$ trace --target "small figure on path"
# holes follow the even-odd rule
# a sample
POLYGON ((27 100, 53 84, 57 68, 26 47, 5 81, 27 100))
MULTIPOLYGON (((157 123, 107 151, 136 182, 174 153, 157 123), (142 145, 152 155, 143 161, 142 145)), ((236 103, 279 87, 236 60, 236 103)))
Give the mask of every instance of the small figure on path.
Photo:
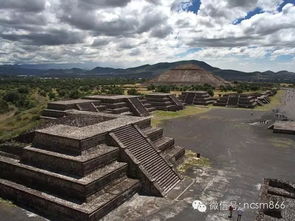
POLYGON ((229 206, 229 214, 228 218, 232 218, 233 211, 233 207, 231 206, 229 206))
POLYGON ((242 208, 238 208, 237 212, 238 214, 238 216, 237 221, 241 221, 243 212, 243 209, 242 208))

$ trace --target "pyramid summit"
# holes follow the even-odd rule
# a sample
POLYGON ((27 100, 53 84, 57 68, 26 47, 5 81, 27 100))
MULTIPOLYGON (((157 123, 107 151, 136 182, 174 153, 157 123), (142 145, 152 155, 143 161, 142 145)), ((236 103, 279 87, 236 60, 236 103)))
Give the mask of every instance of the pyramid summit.
POLYGON ((226 81, 220 77, 217 76, 212 73, 207 71, 196 65, 192 64, 183 64, 185 65, 180 65, 173 68, 161 74, 155 78, 150 81, 150 83, 154 84, 163 85, 167 84, 184 85, 189 85, 196 84, 200 85, 209 84, 215 87, 219 87, 220 86, 229 84, 230 83, 226 81))

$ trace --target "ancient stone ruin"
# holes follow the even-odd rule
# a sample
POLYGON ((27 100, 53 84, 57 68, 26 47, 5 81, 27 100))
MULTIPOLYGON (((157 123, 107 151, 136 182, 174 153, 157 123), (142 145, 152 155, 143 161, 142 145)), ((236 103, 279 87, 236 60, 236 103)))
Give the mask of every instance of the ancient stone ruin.
POLYGON ((217 106, 236 107, 249 108, 253 108, 258 105, 257 104, 255 97, 249 94, 240 94, 235 93, 231 94, 227 94, 219 98, 215 104, 213 105, 217 106))
MULTIPOLYGON (((158 196, 164 196, 183 179, 173 167, 182 161, 184 154, 184 148, 174 145, 174 139, 163 136, 163 128, 151 128, 151 118, 125 115, 100 113, 91 111, 90 104, 96 107, 101 104, 95 100, 91 102, 83 100, 83 108, 90 109, 90 111, 68 110, 61 113, 65 116, 52 120, 50 125, 36 130, 32 144, 24 147, 19 147, 12 145, 8 148, 2 148, 0 153, 0 197, 11 200, 22 207, 54 220, 78 221, 97 220, 111 211, 127 200, 136 193, 158 196)), ((71 105, 75 110, 78 104, 72 102, 54 103, 58 106, 49 106, 57 110, 63 110, 59 105, 67 108, 71 105)))
POLYGON ((213 104, 215 101, 208 93, 207 91, 185 91, 187 92, 182 92, 182 93, 179 97, 180 100, 184 103, 189 105, 193 104, 198 105, 206 105, 213 104))
POLYGON ((48 103, 48 107, 42 113, 42 117, 45 119, 53 119, 65 116, 65 112, 69 110, 74 109, 82 111, 101 112, 106 113, 126 115, 141 116, 147 116, 150 114, 140 101, 138 96, 113 95, 109 96, 95 95, 93 96, 89 96, 84 99, 80 99, 61 101, 57 101, 48 103))
POLYGON ((295 220, 295 184, 288 182, 276 179, 265 179, 261 189, 260 198, 260 202, 261 207, 258 212, 256 219, 256 221, 284 221, 295 220))
POLYGON ((276 133, 291 134, 295 134, 295 121, 275 121, 274 124, 272 124, 269 128, 269 129, 273 129, 273 132, 276 133))
POLYGON ((183 103, 179 100, 175 97, 177 96, 167 93, 155 93, 151 94, 145 95, 145 97, 141 99, 141 101, 148 111, 160 110, 169 111, 175 111, 182 110, 184 107, 183 103))

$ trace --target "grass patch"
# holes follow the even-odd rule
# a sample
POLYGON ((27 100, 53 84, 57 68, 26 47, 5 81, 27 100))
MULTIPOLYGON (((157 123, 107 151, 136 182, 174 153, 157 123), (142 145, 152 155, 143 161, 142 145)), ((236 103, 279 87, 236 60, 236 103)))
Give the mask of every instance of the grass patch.
POLYGON ((185 159, 183 163, 177 167, 177 169, 178 171, 183 173, 187 171, 189 169, 195 167, 202 167, 200 168, 206 167, 210 167, 211 165, 211 164, 208 158, 200 157, 202 158, 197 158, 197 153, 194 152, 190 150, 186 150, 185 155, 185 159))
POLYGON ((14 207, 15 207, 15 203, 14 205, 11 201, 0 198, 0 204, 7 206, 14 207))
POLYGON ((272 137, 274 138, 270 138, 270 143, 274 145, 275 147, 284 148, 295 147, 295 141, 291 139, 285 138, 278 138, 272 137))
POLYGON ((269 111, 277 107, 281 104, 282 99, 285 94, 285 91, 284 90, 280 90, 276 92, 278 93, 272 97, 270 97, 271 101, 270 103, 262 106, 258 106, 253 110, 268 111, 269 111))
POLYGON ((210 107, 204 107, 190 106, 186 106, 184 110, 178 111, 177 112, 171 111, 157 111, 153 112, 152 122, 152 126, 157 126, 164 122, 163 121, 171 119, 178 118, 195 115, 203 113, 208 111, 211 109, 211 105, 210 107))

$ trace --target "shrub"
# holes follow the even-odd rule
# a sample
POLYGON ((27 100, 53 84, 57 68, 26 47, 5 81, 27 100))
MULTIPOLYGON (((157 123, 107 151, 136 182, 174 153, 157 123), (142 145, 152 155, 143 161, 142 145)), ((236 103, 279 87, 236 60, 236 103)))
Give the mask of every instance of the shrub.
POLYGON ((9 111, 9 106, 7 102, 2 99, 0 99, 0 114, 1 114, 5 113, 9 111))
POLYGON ((80 98, 82 96, 80 92, 77 90, 72 90, 74 91, 70 91, 69 96, 69 98, 76 99, 80 98))
POLYGON ((16 104, 21 98, 21 94, 20 94, 16 91, 8 91, 3 97, 3 98, 6 102, 10 102, 14 104, 16 104))
POLYGON ((26 87, 23 86, 19 88, 18 87, 17 91, 22 94, 28 94, 29 93, 29 89, 26 87))
POLYGON ((214 91, 212 89, 208 89, 210 90, 207 90, 208 94, 213 97, 214 95, 214 91))
POLYGON ((136 88, 132 88, 128 90, 127 93, 129 95, 140 95, 140 94, 137 90, 136 88))

